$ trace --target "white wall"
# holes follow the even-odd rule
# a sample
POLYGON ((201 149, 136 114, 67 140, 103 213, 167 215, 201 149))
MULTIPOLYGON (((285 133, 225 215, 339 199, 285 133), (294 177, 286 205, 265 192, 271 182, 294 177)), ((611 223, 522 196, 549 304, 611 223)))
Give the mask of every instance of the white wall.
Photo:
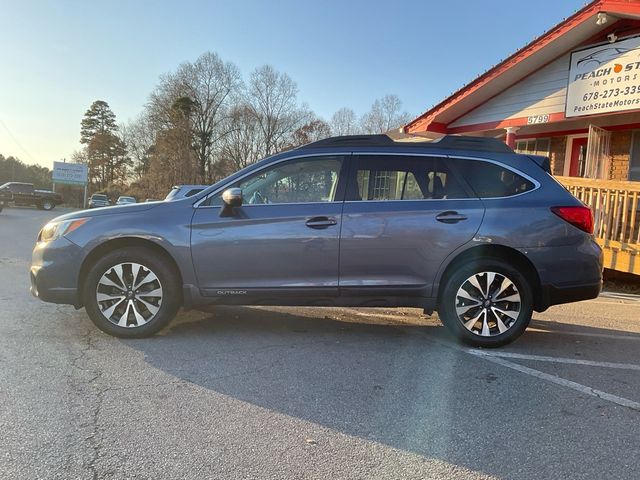
POLYGON ((468 113, 449 125, 449 127, 455 127, 490 122, 501 121, 506 119, 561 112, 565 111, 566 92, 569 70, 570 54, 566 54, 491 99, 484 104, 468 113))

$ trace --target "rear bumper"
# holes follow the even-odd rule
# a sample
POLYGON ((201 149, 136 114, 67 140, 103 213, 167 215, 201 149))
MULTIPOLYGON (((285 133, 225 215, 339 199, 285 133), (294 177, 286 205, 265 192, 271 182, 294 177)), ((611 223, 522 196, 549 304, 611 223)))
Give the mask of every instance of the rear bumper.
POLYGON ((574 302, 591 299, 598 297, 601 291, 602 285, 601 281, 597 281, 599 282, 584 284, 567 286, 543 285, 538 305, 536 309, 540 311, 546 310, 550 306, 554 305, 574 302))
POLYGON ((530 248, 521 250, 533 264, 539 276, 540 288, 536 295, 534 308, 538 311, 545 311, 549 306, 591 299, 599 296, 602 286, 603 255, 602 250, 592 237, 585 235, 582 242, 574 245, 530 248))

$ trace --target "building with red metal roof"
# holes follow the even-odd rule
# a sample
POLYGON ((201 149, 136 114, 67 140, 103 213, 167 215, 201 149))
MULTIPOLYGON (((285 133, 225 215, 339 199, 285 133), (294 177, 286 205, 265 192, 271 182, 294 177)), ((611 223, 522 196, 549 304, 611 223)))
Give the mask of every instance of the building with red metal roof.
POLYGON ((595 0, 418 117, 404 127, 405 133, 417 135, 456 134, 499 137, 518 151, 550 156, 553 174, 559 175, 603 179, 640 181, 640 0, 595 0))

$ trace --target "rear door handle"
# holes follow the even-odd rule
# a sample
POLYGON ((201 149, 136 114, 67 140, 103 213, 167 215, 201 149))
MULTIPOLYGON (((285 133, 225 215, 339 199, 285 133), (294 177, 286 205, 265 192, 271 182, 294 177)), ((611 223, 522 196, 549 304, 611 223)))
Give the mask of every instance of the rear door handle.
POLYGON ((332 217, 321 216, 313 217, 307 220, 305 223, 307 227, 317 229, 323 229, 337 224, 337 220, 332 217))
POLYGON ((446 211, 439 214, 435 217, 437 221, 444 223, 456 223, 467 219, 467 216, 460 214, 455 211, 446 211))

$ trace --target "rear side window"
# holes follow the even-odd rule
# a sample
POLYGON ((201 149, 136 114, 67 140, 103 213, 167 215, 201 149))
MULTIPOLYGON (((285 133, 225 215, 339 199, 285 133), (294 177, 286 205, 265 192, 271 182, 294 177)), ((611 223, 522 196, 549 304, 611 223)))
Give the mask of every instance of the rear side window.
POLYGON ((474 160, 450 159, 456 166, 478 197, 485 198, 490 198, 507 197, 526 192, 535 188, 533 183, 520 175, 504 167, 487 161, 474 160))
POLYGON ((469 198, 469 192, 461 184, 447 165, 448 159, 433 157, 390 156, 378 155, 362 155, 355 158, 355 171, 350 175, 349 199, 359 201, 382 201, 469 198))

